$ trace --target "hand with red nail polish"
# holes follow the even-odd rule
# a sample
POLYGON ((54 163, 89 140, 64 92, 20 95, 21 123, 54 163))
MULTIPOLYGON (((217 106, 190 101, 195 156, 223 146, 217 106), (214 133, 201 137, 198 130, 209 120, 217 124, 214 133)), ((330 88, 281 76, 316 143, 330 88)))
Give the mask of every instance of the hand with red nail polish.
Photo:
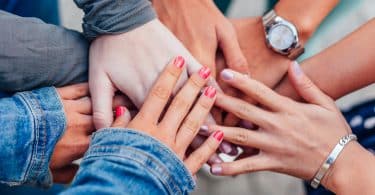
MULTIPOLYGON (((181 87, 184 82, 188 79, 188 75, 191 75, 199 70, 202 66, 189 52, 184 46, 158 19, 155 19, 131 31, 125 33, 113 35, 104 35, 99 37, 94 40, 90 47, 90 55, 89 80, 90 92, 93 103, 93 110, 94 122, 97 129, 101 128, 108 127, 113 123, 112 101, 115 92, 120 91, 128 96, 133 103, 140 109, 153 84, 167 63, 172 60, 176 56, 181 56, 175 59, 176 66, 184 68, 180 81, 177 84, 174 92, 181 87)), ((208 81, 214 85, 214 79, 208 81)), ((204 75, 209 75, 206 70, 204 75)))
POLYGON ((184 72, 186 64, 183 58, 179 56, 172 60, 162 73, 154 85, 139 112, 134 119, 129 122, 130 117, 128 111, 123 107, 119 107, 115 109, 116 117, 113 127, 125 127, 143 132, 157 139, 171 149, 184 163, 193 176, 210 158, 215 153, 223 139, 223 132, 219 131, 215 131, 203 144, 193 151, 190 155, 186 152, 208 115, 214 103, 216 96, 216 89, 212 87, 206 87, 202 95, 197 97, 200 93, 202 88, 207 84, 210 73, 209 69, 204 67, 192 75, 172 100, 170 105, 166 106, 180 77, 184 72))

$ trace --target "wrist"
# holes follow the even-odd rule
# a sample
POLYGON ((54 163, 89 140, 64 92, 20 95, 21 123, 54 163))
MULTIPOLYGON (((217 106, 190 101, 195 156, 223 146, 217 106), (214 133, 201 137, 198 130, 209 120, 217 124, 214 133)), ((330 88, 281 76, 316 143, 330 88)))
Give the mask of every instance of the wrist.
POLYGON ((357 181, 360 185, 362 179, 358 179, 367 173, 369 167, 365 164, 369 165, 369 160, 373 160, 369 152, 364 149, 358 142, 350 142, 346 147, 331 168, 324 177, 322 181, 322 185, 328 189, 338 194, 352 194, 353 186, 355 186, 357 181))
POLYGON ((287 6, 281 2, 274 7, 276 14, 289 21, 295 25, 297 29, 299 37, 300 43, 305 44, 312 35, 315 30, 315 26, 314 26, 311 18, 309 17, 304 17, 304 15, 299 13, 292 10, 290 6, 287 6))

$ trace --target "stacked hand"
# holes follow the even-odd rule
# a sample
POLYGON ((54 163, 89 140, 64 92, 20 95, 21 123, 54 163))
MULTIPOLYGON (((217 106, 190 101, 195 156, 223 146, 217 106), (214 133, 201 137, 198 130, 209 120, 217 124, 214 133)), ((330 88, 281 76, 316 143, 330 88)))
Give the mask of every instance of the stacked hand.
POLYGON ((184 161, 185 165, 193 176, 210 157, 218 148, 223 138, 223 132, 219 131, 215 131, 205 142, 202 146, 197 149, 188 155, 186 152, 190 144, 197 134, 201 126, 205 121, 216 98, 216 90, 212 87, 207 87, 197 101, 196 100, 202 88, 208 82, 208 75, 205 67, 198 72, 194 73, 173 99, 171 104, 165 108, 177 83, 185 68, 185 64, 182 57, 178 57, 169 64, 161 74, 159 79, 156 81, 142 107, 134 119, 130 121, 130 115, 124 107, 118 108, 116 113, 117 118, 112 126, 134 129, 147 134, 157 139, 163 143, 176 153, 179 159, 184 161))

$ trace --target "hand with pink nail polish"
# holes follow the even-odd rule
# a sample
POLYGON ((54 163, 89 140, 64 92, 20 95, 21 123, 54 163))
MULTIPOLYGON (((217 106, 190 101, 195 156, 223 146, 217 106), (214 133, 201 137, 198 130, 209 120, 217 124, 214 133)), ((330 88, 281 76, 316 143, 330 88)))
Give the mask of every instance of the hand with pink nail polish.
MULTIPOLYGON (((195 60, 189 52, 183 45, 159 20, 155 19, 140 27, 126 33, 114 35, 103 35, 94 40, 90 48, 89 86, 93 103, 93 110, 94 122, 97 129, 101 128, 108 127, 112 124, 113 118, 112 107, 112 99, 116 91, 120 91, 128 96, 138 108, 141 107, 153 84, 170 59, 178 55, 183 56, 186 68, 182 74, 180 79, 176 86, 175 91, 187 80, 188 76, 200 69, 203 66, 195 60)), ((215 80, 209 80, 210 84, 215 80)))
POLYGON ((182 87, 171 101, 171 105, 167 106, 173 91, 180 77, 184 72, 186 68, 186 63, 184 58, 180 56, 170 62, 154 85, 139 112, 134 119, 129 122, 129 115, 125 108, 120 107, 116 109, 116 114, 117 118, 112 126, 117 127, 124 127, 140 131, 154 137, 167 146, 182 160, 193 176, 210 158, 215 153, 223 139, 223 132, 219 131, 214 131, 201 146, 197 146, 190 155, 186 152, 201 127, 205 121, 214 103, 216 96, 216 89, 210 86, 205 88, 202 94, 198 97, 203 87, 207 84, 210 74, 210 69, 206 67, 201 68, 198 72, 194 73, 182 87))

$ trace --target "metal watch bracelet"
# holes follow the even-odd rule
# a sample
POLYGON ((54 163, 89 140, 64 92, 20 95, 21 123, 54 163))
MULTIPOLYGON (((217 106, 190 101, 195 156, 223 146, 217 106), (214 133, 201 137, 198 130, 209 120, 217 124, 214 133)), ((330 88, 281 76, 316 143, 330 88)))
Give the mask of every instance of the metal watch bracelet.
POLYGON ((350 134, 341 138, 339 142, 331 152, 316 174, 312 180, 310 184, 314 189, 318 188, 322 179, 325 175, 331 166, 336 160, 347 144, 352 141, 356 141, 357 140, 357 136, 354 134, 350 134))

